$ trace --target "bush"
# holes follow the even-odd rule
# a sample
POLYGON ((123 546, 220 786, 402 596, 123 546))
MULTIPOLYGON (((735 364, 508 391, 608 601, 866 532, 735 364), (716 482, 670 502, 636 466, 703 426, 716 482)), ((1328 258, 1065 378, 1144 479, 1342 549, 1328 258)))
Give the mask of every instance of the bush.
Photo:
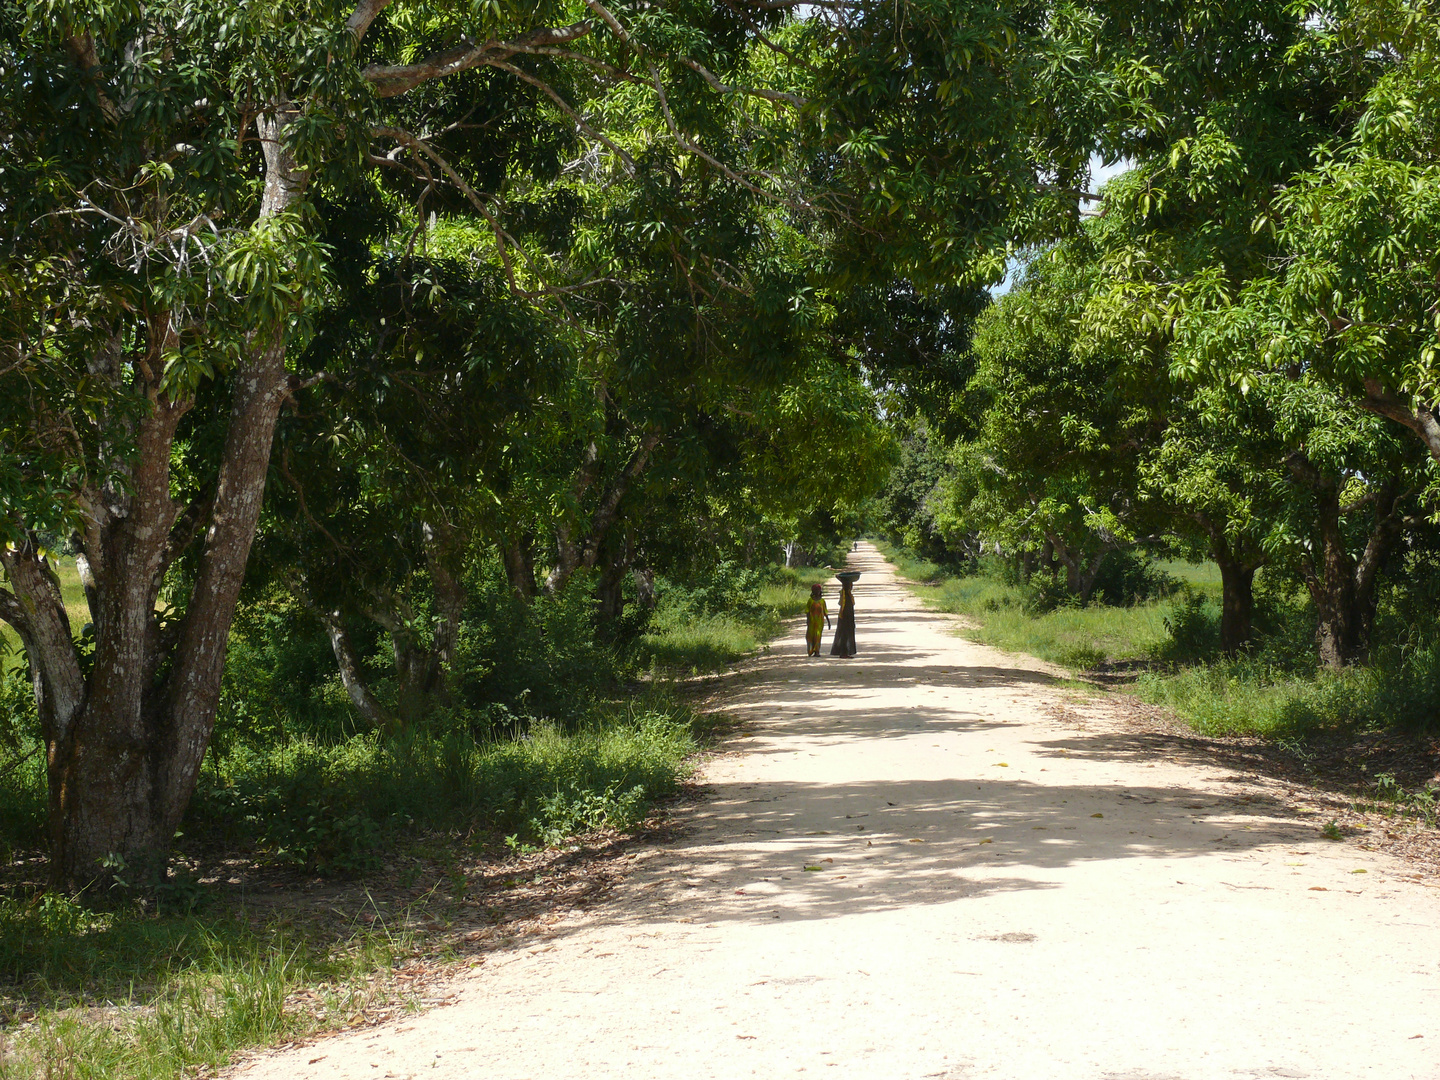
POLYGON ((1221 641, 1221 612, 1219 606, 1207 596, 1195 591, 1188 591, 1174 606, 1163 622, 1170 639, 1156 651, 1157 658, 1183 662, 1192 662, 1213 657, 1219 653, 1221 641))
POLYGON ((248 847, 271 859, 328 875, 357 874, 377 867, 383 847, 394 833, 423 828, 517 835, 527 841, 551 843, 580 829, 633 826, 654 800, 674 790, 695 747, 688 713, 658 702, 650 707, 621 709, 595 715, 578 730, 569 731, 550 721, 535 722, 527 734, 499 741, 474 737, 468 717, 448 731, 434 725, 389 736, 370 731, 329 745, 301 737, 267 747, 240 747, 207 766, 187 817, 186 831, 210 841, 248 847))
POLYGON ((1111 552, 1106 558, 1096 579, 1091 601, 1119 606, 1127 606, 1170 597, 1180 589, 1180 583, 1158 566, 1148 552, 1133 548, 1111 552))

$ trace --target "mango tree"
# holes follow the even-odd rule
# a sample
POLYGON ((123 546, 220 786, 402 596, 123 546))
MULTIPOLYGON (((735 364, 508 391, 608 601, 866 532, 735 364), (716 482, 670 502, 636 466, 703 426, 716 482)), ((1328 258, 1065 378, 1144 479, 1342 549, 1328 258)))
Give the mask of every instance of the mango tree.
MULTIPOLYGON (((0 7, 0 119, 7 161, 0 179, 0 259, 15 290, 4 323, 4 575, 0 612, 24 643, 42 723, 50 785, 49 844, 55 885, 83 889, 123 863, 126 881, 154 880, 190 797, 213 727, 227 638, 261 508, 277 414, 301 384, 289 367, 325 294, 329 254, 312 231, 317 198, 342 200, 365 173, 407 161, 488 221, 502 265, 524 259, 475 167, 484 160, 446 105, 444 86, 503 74, 541 92, 595 148, 594 168, 624 176, 636 162, 588 123, 584 100, 619 88, 669 101, 667 78, 723 96, 726 48, 783 14, 784 5, 612 10, 599 3, 422 7, 388 0, 275 6, 166 0, 94 5, 57 2, 0 7), (68 622, 50 559, 57 539, 73 536, 92 615, 84 645, 68 622), (713 67, 682 54, 686 44, 705 49, 713 67), (459 143, 455 161, 434 144, 442 136, 459 143)), ((703 155, 666 108, 671 137, 703 155)))

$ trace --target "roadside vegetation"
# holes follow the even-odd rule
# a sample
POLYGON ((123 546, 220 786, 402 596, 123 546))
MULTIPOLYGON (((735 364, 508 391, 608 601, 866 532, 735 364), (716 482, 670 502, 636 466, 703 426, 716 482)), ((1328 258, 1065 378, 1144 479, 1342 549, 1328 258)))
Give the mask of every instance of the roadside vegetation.
MULTIPOLYGON (((625 627, 597 636, 592 601, 524 604, 475 575, 466 641, 453 672, 456 697, 415 725, 380 731, 363 723, 343 687, 322 628, 270 596, 242 607, 212 748, 176 843, 176 863, 166 883, 131 902, 94 904, 42 890, 46 787, 22 658, 12 658, 3 682, 8 719, 0 752, 0 839, 9 864, 0 902, 0 1007, 8 1031, 0 1045, 0 1078, 166 1078, 219 1068, 245 1047, 286 1041, 418 1002, 392 975, 408 962, 445 963, 453 947, 435 928, 463 914, 468 868, 518 861, 584 836, 624 834, 679 788, 714 722, 687 706, 686 678, 722 669, 760 647, 804 607, 810 581, 828 578, 830 570, 718 565, 698 584, 658 580, 654 610, 631 614, 625 627), (321 911, 298 897, 294 910, 277 912, 264 890, 300 891, 319 883, 335 894, 321 911), (374 896, 395 889, 398 874, 405 900, 385 903, 374 896)), ((104 869, 113 885, 128 884, 128 867, 117 859, 104 869)))
POLYGON ((354 882, 350 902, 413 858, 461 892, 466 860, 538 857, 576 834, 630 829, 677 786, 703 733, 683 683, 753 652, 804 602, 808 572, 865 524, 944 569, 929 592, 991 640, 1078 668, 1120 669, 1204 730, 1284 736, 1336 727, 1434 730, 1440 690, 1440 338, 1440 16, 1424 5, 1081 3, 1053 18, 1033 5, 921 0, 849 3, 354 5, 135 0, 119 5, 0 3, 0 645, 0 939, 10 951, 0 1069, 57 1076, 164 1073, 221 1060, 228 1046, 287 1035, 275 998, 287 985, 391 962, 360 916, 295 939, 277 918, 240 915, 229 885, 354 882), (171 964, 148 968, 131 944, 153 930, 171 964), (1093 161, 1125 167, 1095 192, 1093 161))
POLYGON ((1261 590, 1255 648, 1243 656, 1225 657, 1220 646, 1220 585, 1215 568, 1172 560, 1126 560, 1123 572, 1103 581, 1085 606, 1056 594, 1053 583, 1020 581, 998 560, 983 560, 968 569, 945 568, 902 547, 882 541, 882 549, 920 596, 937 609, 965 617, 965 635, 979 642, 1038 657, 1075 671, 1117 679, 1148 703, 1165 705, 1205 735, 1254 735, 1290 742, 1327 734, 1391 730, 1418 736, 1440 732, 1440 642, 1419 633, 1403 590, 1390 590, 1380 608, 1371 664, 1334 671, 1316 666, 1313 655, 1314 612, 1299 594, 1261 590))

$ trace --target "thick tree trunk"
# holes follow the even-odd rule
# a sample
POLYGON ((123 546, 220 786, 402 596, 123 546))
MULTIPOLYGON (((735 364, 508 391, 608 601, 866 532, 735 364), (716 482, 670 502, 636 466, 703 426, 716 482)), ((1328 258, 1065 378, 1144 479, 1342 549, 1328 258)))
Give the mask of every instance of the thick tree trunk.
POLYGON ((518 598, 527 602, 534 598, 537 590, 534 566, 533 543, 529 536, 509 541, 501 546, 502 559, 510 586, 518 598))
POLYGON ((1253 635, 1253 583, 1256 567, 1234 559, 1217 558, 1222 580, 1221 649, 1224 654, 1233 657, 1249 647, 1253 635))
MULTIPOLYGON (((51 618, 33 619, 28 634, 41 658, 41 682, 51 702, 45 709, 50 788, 51 874, 56 888, 82 890, 115 878, 135 887, 154 882, 162 875, 169 846, 189 802, 213 728, 231 623, 260 511, 275 423, 286 389, 284 332, 277 327, 256 335, 251 352, 233 374, 232 407, 194 588, 180 622, 160 627, 154 605, 167 568, 194 532, 171 496, 169 467, 176 427, 191 403, 171 400, 158 390, 164 352, 175 334, 168 312, 153 313, 143 369, 149 385, 150 413, 136 426, 136 451, 126 490, 88 493, 89 517, 82 530, 96 643, 91 673, 78 702, 64 674, 74 664, 72 644, 61 645, 51 618)), ((277 214, 293 204, 305 181, 280 146, 286 116, 280 113, 259 122, 268 169, 262 216, 277 214)), ((35 589, 22 566, 11 578, 20 605, 28 607, 35 589)))
POLYGON ((1351 556, 1342 527, 1342 516, 1347 512, 1340 503, 1340 484, 1335 477, 1321 474, 1303 454, 1296 452, 1286 462, 1293 475, 1315 492, 1318 502, 1316 525, 1319 549, 1301 559, 1300 570, 1317 610, 1316 642, 1318 663, 1333 670, 1368 661, 1371 634, 1377 603, 1376 587, 1380 570, 1404 528, 1400 510, 1401 495, 1394 491, 1380 492, 1374 502, 1374 523, 1360 557, 1351 556))
POLYGON ((624 537, 613 555, 605 561, 597 588, 597 598, 599 602, 598 616, 602 622, 612 623, 620 619, 624 610, 623 585, 633 561, 633 552, 629 537, 624 537))

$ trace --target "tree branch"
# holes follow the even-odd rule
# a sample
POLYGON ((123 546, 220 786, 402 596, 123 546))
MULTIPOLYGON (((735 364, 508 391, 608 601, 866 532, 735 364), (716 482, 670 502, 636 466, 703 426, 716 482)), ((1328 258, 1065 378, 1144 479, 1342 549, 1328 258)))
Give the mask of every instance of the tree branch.
POLYGON ((705 81, 719 92, 729 94, 740 94, 759 97, 768 100, 800 107, 806 104, 805 100, 795 95, 779 91, 737 86, 726 84, 702 65, 692 59, 681 57, 679 62, 700 74, 705 81))
POLYGON ((391 4, 392 0, 361 0, 346 22, 346 26, 353 34, 358 42, 364 37, 370 26, 382 11, 391 4))
POLYGON ((1363 381, 1367 396, 1358 403, 1368 411, 1399 423, 1413 431, 1422 441, 1436 461, 1440 463, 1440 421, 1431 408, 1423 405, 1416 405, 1389 391, 1376 379, 1368 378, 1363 381))
POLYGON ((380 97, 397 96, 427 82, 482 66, 494 66, 524 49, 546 46, 563 45, 588 35, 593 31, 593 23, 587 20, 559 28, 543 27, 530 31, 511 41, 488 40, 482 44, 476 45, 468 41, 437 52, 412 64, 395 66, 374 64, 363 69, 362 74, 380 97))
POLYGON ((554 101, 562 110, 573 119, 580 128, 593 138, 603 143, 624 161, 628 172, 633 175, 636 170, 636 165, 630 154, 621 148, 610 139, 593 128, 550 86, 536 77, 508 63, 501 61, 491 61, 487 65, 507 72, 538 88, 554 101))

